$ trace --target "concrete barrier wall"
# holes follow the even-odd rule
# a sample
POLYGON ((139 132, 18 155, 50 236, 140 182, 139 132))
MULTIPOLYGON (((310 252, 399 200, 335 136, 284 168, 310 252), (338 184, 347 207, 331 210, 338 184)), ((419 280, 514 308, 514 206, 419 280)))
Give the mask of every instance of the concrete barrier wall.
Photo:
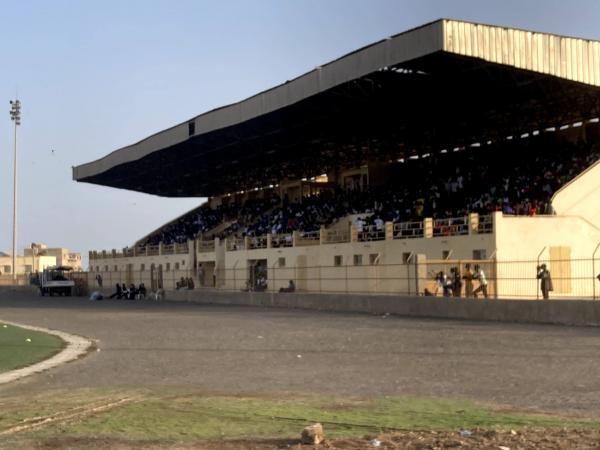
POLYGON ((206 304, 229 305, 240 305, 345 312, 355 312, 381 314, 387 313, 401 316, 412 317, 529 323, 589 326, 600 326, 600 301, 572 300, 525 301, 519 300, 484 300, 431 297, 418 297, 379 295, 295 293, 291 294, 245 292, 226 292, 215 290, 194 290, 190 291, 169 291, 165 293, 166 300, 196 302, 206 304))

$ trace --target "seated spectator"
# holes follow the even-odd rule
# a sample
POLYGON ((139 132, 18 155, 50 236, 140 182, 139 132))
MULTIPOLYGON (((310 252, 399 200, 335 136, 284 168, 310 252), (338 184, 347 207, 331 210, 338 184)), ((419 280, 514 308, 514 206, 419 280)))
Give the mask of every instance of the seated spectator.
POLYGON ((176 290, 188 289, 187 288, 187 281, 184 277, 180 277, 182 278, 177 282, 176 283, 176 290))
POLYGON ((293 280, 289 280, 288 286, 284 288, 285 287, 280 288, 280 291, 278 292, 285 293, 290 293, 295 292, 296 286, 295 288, 295 284, 293 280))
POLYGON ((127 299, 131 300, 135 300, 136 299, 137 291, 134 284, 132 283, 131 282, 127 295, 127 299))
POLYGON ((187 278, 187 288, 188 290, 192 290, 196 287, 195 286, 194 282, 192 278, 187 278))
POLYGON ((108 297, 111 299, 116 297, 117 299, 121 299, 122 297, 122 290, 121 286, 117 283, 116 285, 116 289, 115 293, 112 294, 108 297))
POLYGON ((145 283, 140 283, 139 287, 137 291, 137 297, 135 298, 142 300, 146 298, 147 292, 146 288, 144 284, 145 283))

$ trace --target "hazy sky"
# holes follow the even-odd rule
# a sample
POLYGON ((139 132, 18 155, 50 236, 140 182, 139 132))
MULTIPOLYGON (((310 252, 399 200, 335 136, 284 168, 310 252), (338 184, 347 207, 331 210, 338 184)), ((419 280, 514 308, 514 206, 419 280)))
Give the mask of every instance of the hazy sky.
POLYGON ((0 251, 10 251, 12 239, 12 130, 9 115, 9 101, 17 91, 23 105, 19 152, 18 253, 32 242, 44 242, 51 246, 64 246, 86 254, 89 249, 124 248, 160 225, 199 204, 201 199, 169 199, 71 181, 71 166, 92 161, 112 151, 213 108, 248 97, 376 40, 442 17, 454 18, 563 34, 600 39, 600 0, 500 0, 496 1, 438 0, 393 1, 375 0, 304 0, 188 1, 178 0, 28 1, 0 0, 0 45, 2 61, 0 72, 0 251))

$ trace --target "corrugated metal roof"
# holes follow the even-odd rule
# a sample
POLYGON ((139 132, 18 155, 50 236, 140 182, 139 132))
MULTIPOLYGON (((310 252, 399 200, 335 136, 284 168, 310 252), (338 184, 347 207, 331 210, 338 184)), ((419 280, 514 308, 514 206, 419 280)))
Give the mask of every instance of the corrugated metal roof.
POLYGON ((528 70, 600 87, 600 42, 596 41, 517 29, 479 24, 453 20, 443 20, 443 49, 448 52, 482 59, 489 62, 512 66, 519 69, 528 70))
POLYGON ((600 83, 600 42, 537 32, 446 19, 442 19, 396 35, 357 50, 280 85, 239 102, 210 111, 185 122, 150 136, 134 144, 115 151, 100 159, 73 168, 73 179, 82 180, 102 173, 120 165, 138 160, 160 150, 189 140, 188 123, 193 121, 195 125, 195 136, 232 126, 286 107, 349 81, 357 79, 382 68, 398 65, 433 53, 446 52, 517 68, 541 73, 598 87, 600 83))

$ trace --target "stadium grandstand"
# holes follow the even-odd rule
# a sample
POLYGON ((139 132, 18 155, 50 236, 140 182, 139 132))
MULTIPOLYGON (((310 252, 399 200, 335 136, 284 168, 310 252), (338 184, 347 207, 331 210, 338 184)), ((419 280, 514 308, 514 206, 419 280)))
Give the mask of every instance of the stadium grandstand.
MULTIPOLYGON (((547 263, 555 281, 554 295, 564 297, 596 296, 595 260, 600 238, 600 123, 600 42, 495 26, 442 19, 399 34, 350 53, 294 79, 242 101, 210 111, 73 170, 74 180, 171 197, 207 197, 207 202, 146 235, 122 251, 90 251, 90 276, 105 272, 112 282, 146 282, 154 288, 200 287, 278 291, 292 283, 298 290, 336 292, 435 293, 436 274, 462 273, 467 263, 483 267, 489 280, 489 295, 496 297, 539 297, 536 266, 547 263)), ((454 287, 454 295, 469 295, 465 287, 454 287)))

